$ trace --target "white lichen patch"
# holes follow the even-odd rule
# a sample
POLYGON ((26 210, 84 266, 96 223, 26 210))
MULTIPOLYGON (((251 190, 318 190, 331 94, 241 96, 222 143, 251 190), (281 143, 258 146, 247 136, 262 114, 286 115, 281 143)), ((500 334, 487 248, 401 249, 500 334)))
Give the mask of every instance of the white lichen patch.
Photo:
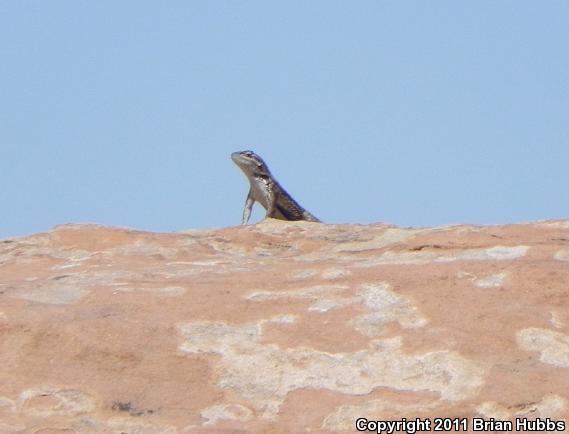
POLYGON ((215 237, 207 240, 207 247, 211 249, 216 252, 223 254, 217 256, 230 256, 247 257, 249 254, 249 248, 243 245, 231 242, 223 238, 215 237))
POLYGON ((292 324, 296 322, 297 320, 297 316, 292 314, 285 314, 281 315, 278 315, 270 319, 269 322, 279 324, 292 324))
POLYGON ((318 270, 311 269, 307 269, 305 270, 296 271, 290 274, 290 278, 296 280, 301 280, 311 278, 316 276, 320 274, 318 270))
POLYGON ((340 431, 351 432, 354 428, 354 424, 357 419, 365 416, 371 420, 386 420, 399 419, 410 415, 417 416, 428 411, 432 411, 442 405, 437 401, 419 404, 403 404, 387 400, 371 400, 358 405, 343 405, 339 407, 332 413, 326 416, 322 422, 321 429, 328 431, 340 431))
POLYGON ((336 246, 332 250, 335 252, 359 252, 380 249, 390 245, 407 241, 425 230, 420 229, 410 229, 388 228, 380 234, 369 240, 357 240, 355 241, 342 243, 336 246))
POLYGON ((197 262, 175 263, 167 263, 158 270, 155 270, 162 279, 181 279, 190 278, 204 274, 219 274, 220 270, 223 270, 223 265, 222 261, 195 261, 197 262))
POLYGON ((301 280, 315 277, 319 276, 326 280, 333 280, 349 276, 353 273, 351 271, 344 268, 327 268, 323 270, 309 269, 304 270, 296 271, 290 274, 290 278, 296 280, 301 280))
POLYGON ((557 251, 554 255, 554 259, 561 261, 569 261, 569 249, 564 249, 557 251))
POLYGON ((92 252, 79 249, 65 248, 50 245, 49 237, 42 235, 14 239, 13 241, 5 246, 0 246, 0 264, 16 261, 20 263, 30 263, 38 258, 47 257, 55 259, 65 260, 65 264, 84 261, 88 259, 92 256, 92 252))
POLYGON ((519 245, 521 246, 495 246, 490 248, 480 249, 469 249, 450 256, 443 255, 435 262, 447 262, 455 260, 513 260, 525 256, 529 250, 529 246, 519 245))
POLYGON ((463 279, 474 280, 477 278, 476 275, 470 272, 462 271, 460 271, 456 273, 457 278, 463 279))
POLYGON ((329 280, 340 279, 338 278, 349 276, 353 273, 352 272, 343 268, 327 268, 326 270, 322 271, 321 275, 324 279, 329 280))
POLYGON ((172 267, 187 268, 188 266, 209 267, 214 267, 219 265, 225 263, 225 261, 216 259, 211 260, 189 261, 181 261, 167 262, 165 266, 172 267))
POLYGON ((159 288, 158 292, 162 295, 167 296, 179 296, 183 295, 187 292, 186 288, 180 287, 161 287, 163 288, 159 288))
POLYGON ((332 294, 335 294, 346 291, 349 287, 345 286, 331 285, 325 286, 317 286, 288 291, 256 291, 247 295, 246 298, 255 301, 262 301, 284 299, 315 299, 332 294))
POLYGON ((0 396, 0 409, 5 409, 14 410, 16 409, 16 405, 15 401, 3 396, 0 396))
POLYGON ((177 434, 178 430, 174 427, 166 425, 160 425, 147 422, 132 420, 132 418, 121 417, 119 418, 112 418, 98 424, 101 431, 100 432, 118 433, 139 434, 177 434))
POLYGON ((9 286, 6 290, 7 295, 13 297, 41 303, 52 304, 71 304, 79 301, 89 293, 90 288, 101 285, 106 286, 119 286, 125 284, 120 281, 137 275, 131 272, 116 271, 101 269, 95 269, 93 270, 59 275, 38 283, 35 280, 31 281, 26 281, 16 285, 9 286))
POLYGON ((322 313, 357 302, 359 298, 340 296, 349 288, 345 286, 333 286, 319 286, 304 288, 299 290, 287 291, 258 291, 247 295, 246 298, 253 301, 264 301, 282 299, 304 299, 315 300, 308 308, 308 311, 322 313))
POLYGON ((113 256, 144 256, 159 255, 167 258, 175 256, 180 251, 175 248, 161 246, 161 245, 143 240, 137 240, 133 243, 112 248, 104 251, 103 254, 113 256))
POLYGON ((490 248, 459 250, 453 252, 443 251, 428 251, 424 250, 404 252, 398 252, 388 251, 377 257, 360 262, 354 265, 362 267, 370 267, 380 265, 406 265, 413 264, 444 263, 458 261, 510 260, 516 259, 526 255, 530 246, 495 246, 490 248))
POLYGON ((409 354, 401 351, 401 338, 371 341, 369 349, 350 353, 330 353, 304 347, 282 349, 277 345, 263 342, 261 324, 233 325, 220 322, 193 322, 179 325, 179 330, 185 339, 179 349, 189 353, 208 353, 217 355, 215 360, 219 387, 231 391, 249 402, 267 418, 273 418, 289 392, 303 388, 324 389, 345 394, 364 395, 379 387, 385 387, 408 391, 427 391, 439 393, 442 400, 456 401, 472 396, 483 383, 484 370, 476 363, 450 351, 437 351, 418 354, 409 354))
POLYGON ((327 280, 332 280, 344 277, 349 276, 352 274, 350 270, 348 270, 341 268, 329 268, 324 270, 321 274, 322 278, 323 278, 327 280))
POLYGON ((253 411, 247 407, 237 404, 222 404, 218 405, 215 405, 202 410, 199 415, 208 420, 202 424, 205 426, 215 425, 219 420, 229 420, 233 421, 246 422, 252 419, 253 415, 253 411))
POLYGON ((20 395, 20 404, 25 412, 37 416, 45 417, 55 415, 76 415, 86 413, 92 411, 95 407, 94 400, 87 394, 78 390, 65 389, 61 389, 50 387, 35 388, 24 390, 20 395))
POLYGON ((349 296, 346 292, 349 288, 345 286, 318 286, 289 291, 258 291, 248 294, 246 298, 253 301, 265 301, 283 299, 306 299, 315 300, 308 306, 308 311, 313 312, 324 313, 339 308, 355 304, 362 304, 370 312, 353 318, 352 324, 356 330, 369 337, 379 336, 383 325, 394 320, 405 328, 423 327, 427 322, 425 318, 421 316, 417 308, 407 298, 392 291, 389 284, 382 282, 380 283, 370 283, 361 285, 355 296, 349 296))
POLYGON ((496 288, 501 287, 504 285, 508 275, 505 271, 501 273, 498 273, 486 276, 476 280, 474 283, 477 287, 484 288, 496 288))
POLYGON ((79 262, 67 263, 68 262, 65 263, 56 265, 50 268, 53 270, 62 270, 66 269, 79 267, 83 265, 79 262))
MULTIPOLYGON (((69 256, 62 258, 67 260, 66 262, 52 266, 51 269, 54 270, 60 270, 79 267, 84 265, 84 263, 92 258, 94 254, 90 252, 81 250, 73 250, 69 256)), ((61 257, 58 259, 62 259, 61 257)))
POLYGON ((59 284, 55 283, 42 284, 35 287, 19 288, 13 288, 6 293, 11 296, 22 299, 39 303, 52 304, 58 305, 75 303, 88 294, 88 290, 84 288, 80 287, 63 284, 59 284))
POLYGON ((92 252, 76 249, 67 249, 47 248, 47 247, 42 249, 29 252, 34 254, 34 256, 44 255, 52 257, 58 259, 63 259, 72 263, 74 262, 78 262, 80 263, 88 260, 93 256, 92 252))
POLYGON ((317 300, 309 306, 308 311, 315 312, 327 312, 331 310, 351 304, 355 302, 355 298, 336 299, 332 299, 326 298, 317 300))
POLYGON ((158 295, 172 297, 184 295, 188 291, 182 287, 155 287, 133 286, 129 286, 117 285, 114 289, 115 292, 133 292, 144 293, 154 295, 158 295))
POLYGON ((535 225, 541 226, 549 228, 569 229, 569 220, 562 220, 558 221, 544 221, 536 222, 535 225))
POLYGON ((559 329, 563 328, 565 323, 560 312, 556 311, 552 311, 551 313, 550 311, 550 322, 554 327, 559 329))
POLYGON ((392 291, 390 287, 387 283, 381 283, 377 284, 363 284, 358 292, 359 301, 371 312, 369 313, 355 317, 352 321, 353 327, 361 333, 371 337, 379 335, 384 324, 393 321, 397 321, 403 328, 411 328, 422 327, 427 323, 426 319, 421 316, 418 310, 407 298, 392 291))
POLYGON ((519 331, 517 334, 517 343, 523 350, 530 351, 536 351, 540 353, 540 359, 542 362, 562 367, 569 367, 569 336, 565 334, 547 329, 533 328, 528 328, 519 331))

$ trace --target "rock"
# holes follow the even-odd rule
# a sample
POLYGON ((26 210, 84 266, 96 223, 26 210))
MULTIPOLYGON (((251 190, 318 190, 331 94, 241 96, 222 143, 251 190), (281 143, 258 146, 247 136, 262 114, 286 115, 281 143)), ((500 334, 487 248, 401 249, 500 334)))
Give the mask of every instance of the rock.
POLYGON ((256 225, 161 234, 92 225, 64 225, 42 234, 0 241, 0 433, 80 433, 355 432, 358 417, 373 421, 448 418, 514 420, 520 418, 567 421, 569 410, 569 221, 553 221, 501 226, 454 226, 412 229, 383 225, 336 225, 268 220, 256 225))

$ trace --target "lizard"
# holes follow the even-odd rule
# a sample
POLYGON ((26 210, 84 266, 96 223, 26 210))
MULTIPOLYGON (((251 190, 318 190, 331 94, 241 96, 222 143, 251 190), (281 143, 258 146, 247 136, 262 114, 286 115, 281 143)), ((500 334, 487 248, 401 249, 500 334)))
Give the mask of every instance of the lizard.
POLYGON ((273 218, 282 220, 293 221, 301 220, 313 222, 319 222, 321 221, 298 204, 282 186, 276 180, 271 173, 267 165, 261 157, 252 151, 248 151, 233 152, 230 157, 243 172, 251 185, 245 203, 243 213, 242 224, 246 224, 249 220, 252 208, 255 202, 259 202, 266 210, 266 218, 273 218))

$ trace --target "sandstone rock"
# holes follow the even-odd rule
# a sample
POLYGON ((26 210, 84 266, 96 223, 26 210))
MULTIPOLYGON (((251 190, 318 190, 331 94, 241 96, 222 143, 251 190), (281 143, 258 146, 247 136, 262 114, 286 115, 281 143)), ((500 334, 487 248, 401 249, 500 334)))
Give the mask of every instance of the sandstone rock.
POLYGON ((74 433, 355 432, 355 419, 390 420, 443 417, 512 420, 525 417, 567 421, 569 410, 569 221, 554 221, 502 226, 453 226, 434 228, 407 229, 384 225, 336 225, 268 220, 256 225, 162 234, 90 225, 64 225, 42 234, 0 241, 0 433, 74 433))

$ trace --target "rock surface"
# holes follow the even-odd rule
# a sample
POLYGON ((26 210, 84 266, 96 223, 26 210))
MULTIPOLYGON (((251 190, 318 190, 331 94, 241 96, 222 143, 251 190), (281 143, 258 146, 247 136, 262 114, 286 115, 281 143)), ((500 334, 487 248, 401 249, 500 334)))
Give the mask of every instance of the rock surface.
POLYGON ((513 420, 520 417, 569 419, 569 220, 502 226, 457 226, 411 229, 382 225, 336 225, 268 220, 251 226, 161 234, 89 225, 64 225, 42 234, 0 241, 0 433, 104 433, 355 432, 355 421, 362 416, 370 420, 450 417, 513 420))

